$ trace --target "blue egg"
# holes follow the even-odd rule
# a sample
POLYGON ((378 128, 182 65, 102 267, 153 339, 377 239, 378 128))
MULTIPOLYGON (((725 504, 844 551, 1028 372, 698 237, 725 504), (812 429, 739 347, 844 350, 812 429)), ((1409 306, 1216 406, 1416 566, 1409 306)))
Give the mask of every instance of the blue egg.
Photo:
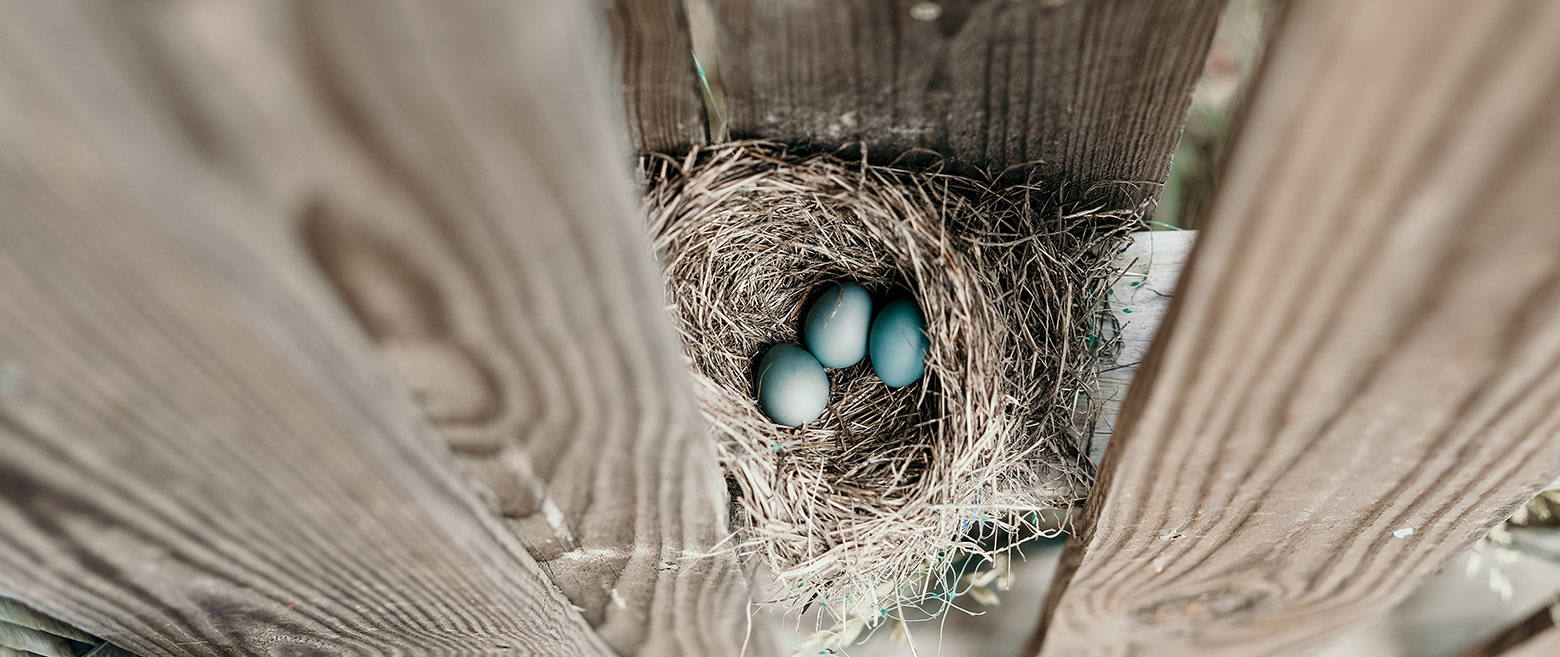
POLYGON ((795 427, 819 418, 827 407, 829 383, 826 373, 815 357, 806 350, 790 344, 778 344, 768 350, 760 362, 758 372, 758 401, 765 414, 779 424, 795 427))
POLYGON ((909 385, 920 379, 924 372, 924 363, 929 344, 925 331, 926 325, 923 315, 912 301, 903 299, 891 302, 884 307, 872 324, 869 344, 873 368, 881 380, 890 387, 898 388, 909 385))
POLYGON ((836 284, 820 296, 807 315, 804 334, 806 346, 822 365, 829 368, 845 368, 854 365, 866 356, 871 319, 872 301, 870 294, 859 284, 848 282, 836 284))

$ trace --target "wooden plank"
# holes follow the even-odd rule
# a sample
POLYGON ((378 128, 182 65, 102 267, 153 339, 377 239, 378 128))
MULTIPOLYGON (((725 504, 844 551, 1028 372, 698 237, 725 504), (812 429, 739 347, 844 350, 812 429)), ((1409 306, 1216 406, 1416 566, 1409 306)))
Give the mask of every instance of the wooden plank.
POLYGON ((0 473, 0 594, 148 657, 195 655, 567 654, 600 656, 611 652, 557 591, 539 576, 534 560, 459 482, 453 462, 402 386, 311 271, 289 227, 290 208, 235 184, 202 158, 123 26, 128 4, 84 2, 8 3, 0 37, 0 264, 0 473))
POLYGON ((695 64, 688 20, 682 0, 610 0, 607 12, 613 40, 614 57, 622 87, 630 135, 629 142, 643 152, 671 152, 707 142, 704 102, 695 64))
POLYGON ((1508 629, 1463 652, 1459 653, 1459 657, 1550 657, 1560 653, 1560 629, 1556 626, 1560 617, 1560 601, 1552 605, 1547 605, 1508 629))
POLYGON ((1164 179, 1223 2, 1219 0, 1046 0, 791 0, 713 0, 731 135, 804 140, 827 147, 862 139, 872 152, 891 158, 913 148, 926 148, 957 159, 956 165, 997 169, 1038 161, 1038 173, 1079 183, 1108 180, 1146 181, 1154 192, 1164 179))
POLYGON ((1302 655, 1319 649, 1317 640, 1402 600, 1418 582, 1504 519, 1560 472, 1560 221, 1555 220, 1551 189, 1560 176, 1560 40, 1560 3, 1509 0, 1484 3, 1323 0, 1291 4, 1218 199, 1167 321, 1133 384, 1101 473, 1048 604, 1049 623, 1032 647, 1041 655, 1302 655))
POLYGON ((1086 453, 1096 466, 1101 463, 1110 437, 1114 431, 1128 387, 1168 310, 1181 274, 1196 241, 1198 231, 1145 231, 1132 234, 1132 241, 1113 264, 1122 274, 1111 286, 1108 305, 1115 322, 1117 347, 1113 353, 1100 359, 1096 396, 1101 405, 1086 453))
POLYGON ((363 3, 298 3, 294 11, 277 11, 275 4, 172 3, 141 20, 155 59, 215 161, 296 210, 297 236, 376 343, 417 391, 429 415, 505 523, 607 643, 622 654, 730 655, 740 653, 747 634, 747 584, 736 557, 720 544, 727 536, 723 482, 693 401, 626 179, 624 148, 615 138, 608 86, 579 82, 604 78, 606 48, 576 35, 590 31, 589 14, 565 12, 542 21, 527 5, 492 3, 363 3), (549 89, 540 102, 516 103, 533 89, 549 89))

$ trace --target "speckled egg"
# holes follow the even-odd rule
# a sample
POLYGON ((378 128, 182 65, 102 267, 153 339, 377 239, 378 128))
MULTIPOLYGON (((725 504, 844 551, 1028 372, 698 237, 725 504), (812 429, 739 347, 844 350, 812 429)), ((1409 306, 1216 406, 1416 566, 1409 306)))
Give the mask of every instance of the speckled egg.
POLYGON ((924 363, 929 344, 924 317, 913 301, 902 299, 888 303, 878 314, 871 327, 869 345, 873 369, 885 384, 895 388, 909 385, 920 379, 924 372, 924 363))
POLYGON ((872 300, 870 294, 860 285, 852 282, 836 283, 822 294, 809 310, 804 327, 805 344, 823 367, 834 368, 846 368, 854 365, 866 356, 872 316, 872 300))
POLYGON ((806 350, 790 344, 778 344, 768 350, 760 361, 757 374, 759 404, 764 413, 777 423, 790 427, 796 427, 819 418, 827 407, 829 383, 826 373, 816 358, 806 350))

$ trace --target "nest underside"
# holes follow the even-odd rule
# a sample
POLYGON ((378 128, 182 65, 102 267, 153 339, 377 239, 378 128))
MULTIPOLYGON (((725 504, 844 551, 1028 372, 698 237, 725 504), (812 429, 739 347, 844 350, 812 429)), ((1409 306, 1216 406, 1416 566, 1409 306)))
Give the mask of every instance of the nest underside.
POLYGON ((859 154, 798 154, 775 142, 740 142, 693 150, 684 157, 649 155, 642 160, 645 210, 671 308, 695 377, 697 395, 731 488, 739 549, 765 566, 774 580, 770 600, 793 607, 820 599, 863 606, 881 614, 943 593, 928 583, 955 558, 1009 549, 1007 542, 1036 533, 1034 510, 1072 503, 1086 491, 1093 473, 1083 455, 1099 402, 1093 398, 1097 358, 1110 348, 1103 299, 1115 273, 1110 262, 1141 222, 1143 207, 1118 201, 1133 196, 1079 189, 1075 197, 1107 200, 1064 202, 1064 189, 1028 182, 998 186, 991 180, 867 163, 859 154), (755 398, 755 360, 774 343, 797 343, 805 309, 829 283, 847 280, 861 283, 878 299, 910 296, 924 312, 930 344, 924 378, 908 387, 891 390, 875 377, 868 361, 830 373, 830 405, 822 418, 795 430, 776 424, 761 412, 755 398))

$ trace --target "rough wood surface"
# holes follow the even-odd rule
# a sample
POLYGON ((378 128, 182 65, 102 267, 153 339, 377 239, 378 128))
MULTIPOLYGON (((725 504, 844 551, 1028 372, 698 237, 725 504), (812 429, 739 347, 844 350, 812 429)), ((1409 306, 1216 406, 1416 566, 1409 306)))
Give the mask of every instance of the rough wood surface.
POLYGON ((1219 0, 950 0, 939 2, 912 0, 713 0, 731 135, 806 140, 826 147, 862 139, 872 151, 892 158, 911 148, 925 148, 958 158, 959 164, 996 169, 1039 161, 1038 171, 1048 177, 1063 174, 1073 183, 1107 180, 1163 182, 1223 2, 1219 0))
POLYGON ((0 356, 5 374, 0 407, 0 593, 143 655, 512 654, 511 648, 590 656, 609 652, 565 598, 539 577, 534 561, 456 480, 454 465, 412 400, 315 276, 281 217, 289 208, 256 196, 212 169, 176 121, 154 75, 126 36, 118 4, 84 2, 9 4, 0 33, 0 185, 0 356))
POLYGON ((1560 627, 1556 626, 1560 618, 1560 601, 1552 605, 1547 605, 1508 629, 1466 651, 1459 653, 1457 657, 1552 657, 1560 654, 1560 627))
POLYGON ((704 102, 696 71, 688 19, 682 0, 611 0, 608 4, 614 56, 626 108, 629 142, 643 152, 673 151, 707 141, 704 102))
POLYGON ((16 288, 0 306, 0 354, 26 354, 17 370, 52 387, 3 402, 29 405, 31 424, 2 435, 37 452, 4 449, 0 461, 35 476, 39 504, 81 500, 106 529, 32 546, 134 546, 113 557, 145 591, 133 596, 63 562, 58 572, 0 566, 0 590, 146 655, 260 653, 278 650, 480 652, 497 645, 544 654, 732 655, 744 640, 746 584, 733 555, 720 550, 725 531, 720 478, 690 395, 634 210, 607 84, 605 36, 587 4, 472 2, 193 3, 181 2, 20 4, 8 20, 5 97, 18 105, 3 123, 20 140, 0 151, 9 163, 5 210, 1 284, 16 288), (474 480, 457 484, 398 387, 379 375, 379 356, 388 356, 474 480), (189 542, 190 565, 163 555, 174 538, 189 542), (473 486, 489 501, 485 513, 459 505, 473 486), (165 480, 174 492, 143 490, 165 480))
POLYGON ((526 7, 495 1, 430 7, 423 4, 299 3, 295 12, 274 12, 264 3, 216 8, 180 4, 147 22, 157 57, 209 141, 213 158, 298 208, 300 239, 362 324, 417 392, 436 425, 544 570, 612 646, 622 654, 729 654, 740 650, 747 630, 745 580, 732 553, 711 554, 727 535, 720 475, 691 398, 626 179, 627 152, 613 130, 609 86, 579 83, 600 76, 605 51, 590 15, 563 11, 548 20, 526 7), (546 89, 541 102, 514 103, 534 89, 546 89), (560 61, 533 55, 540 53, 573 53, 560 61))
POLYGON ((1394 605, 1424 577, 1499 523, 1560 473, 1560 226, 1552 190, 1560 175, 1560 3, 1528 1, 1322 0, 1291 4, 1218 199, 1167 321, 1134 382, 1085 515, 1053 589, 1040 655, 1307 655, 1326 635, 1394 605))
POLYGON ((1116 322, 1118 349, 1108 358, 1102 358, 1095 397, 1101 401, 1101 408, 1086 452, 1096 465, 1101 462, 1110 437, 1114 431, 1128 387, 1168 310, 1181 274, 1196 241, 1197 231, 1145 231, 1133 234, 1133 241, 1116 260, 1115 266, 1123 273, 1112 285, 1109 295, 1109 308, 1116 322))

